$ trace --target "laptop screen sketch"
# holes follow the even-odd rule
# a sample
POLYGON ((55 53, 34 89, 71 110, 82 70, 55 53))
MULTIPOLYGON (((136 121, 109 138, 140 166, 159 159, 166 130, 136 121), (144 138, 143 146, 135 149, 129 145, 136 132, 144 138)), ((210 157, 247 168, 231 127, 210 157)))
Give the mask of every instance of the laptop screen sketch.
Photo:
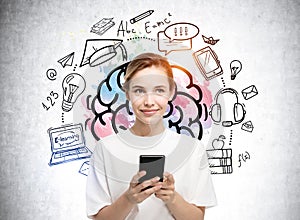
POLYGON ((52 155, 49 164, 49 166, 55 165, 72 161, 91 157, 91 152, 85 145, 85 137, 84 137, 82 124, 71 124, 60 127, 56 128, 50 128, 48 131, 50 139, 52 155))

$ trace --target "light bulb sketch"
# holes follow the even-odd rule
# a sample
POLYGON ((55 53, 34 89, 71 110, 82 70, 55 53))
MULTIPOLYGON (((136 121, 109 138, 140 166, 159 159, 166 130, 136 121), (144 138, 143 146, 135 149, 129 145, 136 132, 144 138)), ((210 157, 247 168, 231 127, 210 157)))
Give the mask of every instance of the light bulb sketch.
POLYGON ((85 89, 86 85, 86 83, 83 77, 80 75, 76 73, 71 73, 65 77, 62 84, 63 92, 62 110, 66 112, 69 112, 73 107, 73 106, 80 94, 82 94, 85 89))
POLYGON ((242 63, 238 60, 234 60, 230 63, 231 75, 231 80, 234 80, 235 79, 237 74, 241 71, 242 67, 242 63))

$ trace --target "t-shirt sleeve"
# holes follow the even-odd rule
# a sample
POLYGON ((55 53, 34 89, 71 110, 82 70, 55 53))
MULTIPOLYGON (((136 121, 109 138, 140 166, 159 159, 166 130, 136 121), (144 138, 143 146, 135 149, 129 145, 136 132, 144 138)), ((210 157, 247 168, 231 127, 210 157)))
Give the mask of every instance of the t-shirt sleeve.
POLYGON ((86 191, 86 208, 87 216, 90 218, 94 215, 98 213, 102 208, 111 204, 111 199, 108 188, 107 183, 104 166, 103 154, 102 151, 101 143, 100 141, 97 145, 93 154, 90 161, 89 173, 87 178, 86 191))
POLYGON ((200 150, 198 150, 199 155, 198 156, 198 165, 194 167, 196 168, 194 169, 195 175, 195 189, 194 187, 195 192, 193 198, 189 202, 198 206, 204 206, 207 208, 217 205, 217 201, 213 184, 209 167, 206 151, 202 145, 203 144, 199 144, 200 150))

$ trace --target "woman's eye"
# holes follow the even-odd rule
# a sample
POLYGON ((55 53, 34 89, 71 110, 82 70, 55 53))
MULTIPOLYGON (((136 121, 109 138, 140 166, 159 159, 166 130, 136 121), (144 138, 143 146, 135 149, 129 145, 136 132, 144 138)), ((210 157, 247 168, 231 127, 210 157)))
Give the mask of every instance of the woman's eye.
POLYGON ((157 88, 156 93, 161 94, 165 93, 165 90, 163 89, 158 89, 157 88))
POLYGON ((144 94, 144 91, 141 89, 138 89, 134 90, 134 92, 136 95, 140 95, 144 94))

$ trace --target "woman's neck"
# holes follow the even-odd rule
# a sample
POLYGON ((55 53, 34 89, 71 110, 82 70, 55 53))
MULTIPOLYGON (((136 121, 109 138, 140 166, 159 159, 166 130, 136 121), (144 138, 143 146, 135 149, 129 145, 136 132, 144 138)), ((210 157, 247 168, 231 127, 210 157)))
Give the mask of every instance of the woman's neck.
POLYGON ((163 123, 161 123, 153 125, 150 124, 148 125, 136 123, 130 128, 130 131, 134 134, 138 136, 152 136, 157 135, 161 133, 165 130, 163 123))

